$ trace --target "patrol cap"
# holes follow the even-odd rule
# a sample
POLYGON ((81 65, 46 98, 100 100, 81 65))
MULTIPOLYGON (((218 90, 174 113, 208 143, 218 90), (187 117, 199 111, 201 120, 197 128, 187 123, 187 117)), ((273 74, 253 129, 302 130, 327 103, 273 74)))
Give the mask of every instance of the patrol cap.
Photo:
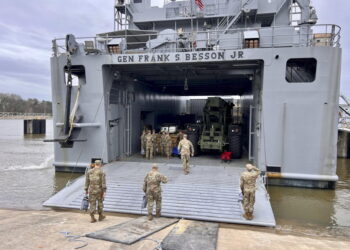
POLYGON ((100 165, 101 165, 102 161, 101 163, 101 160, 95 160, 95 164, 100 165))
POLYGON ((254 169, 254 166, 251 164, 246 164, 246 168, 249 172, 250 171, 254 169))
POLYGON ((158 165, 157 164, 153 164, 152 167, 152 169, 158 169, 158 165))

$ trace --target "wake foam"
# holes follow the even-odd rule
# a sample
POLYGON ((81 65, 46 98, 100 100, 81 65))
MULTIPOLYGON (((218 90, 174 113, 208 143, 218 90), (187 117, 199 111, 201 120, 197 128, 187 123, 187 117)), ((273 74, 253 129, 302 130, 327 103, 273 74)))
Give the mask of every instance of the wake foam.
POLYGON ((2 170, 8 171, 25 170, 37 170, 51 168, 53 163, 54 155, 51 155, 45 159, 40 165, 29 165, 27 166, 19 165, 4 167, 6 168, 2 170))

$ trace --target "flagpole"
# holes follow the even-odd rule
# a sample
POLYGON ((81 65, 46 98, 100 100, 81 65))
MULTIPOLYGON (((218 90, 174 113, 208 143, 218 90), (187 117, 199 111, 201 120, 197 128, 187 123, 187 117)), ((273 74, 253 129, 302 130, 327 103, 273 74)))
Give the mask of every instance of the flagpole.
POLYGON ((190 0, 191 10, 191 37, 193 34, 193 9, 192 0, 190 0))

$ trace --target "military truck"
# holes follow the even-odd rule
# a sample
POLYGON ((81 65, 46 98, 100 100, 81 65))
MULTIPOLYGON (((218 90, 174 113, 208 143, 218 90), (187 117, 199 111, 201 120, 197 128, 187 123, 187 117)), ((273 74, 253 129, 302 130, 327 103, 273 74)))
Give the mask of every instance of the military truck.
POLYGON ((186 133, 188 134, 188 139, 194 144, 194 154, 197 155, 200 151, 205 152, 212 151, 223 152, 224 150, 231 151, 233 158, 240 158, 242 153, 241 132, 241 124, 233 124, 232 114, 233 104, 227 102, 223 99, 219 97, 209 97, 207 100, 203 110, 203 122, 200 124, 189 124, 186 129, 186 133))
POLYGON ((207 101, 203 110, 203 126, 200 138, 198 143, 201 151, 216 150, 222 152, 227 144, 227 132, 228 126, 231 121, 231 112, 232 106, 227 103, 226 101, 221 98, 217 97, 208 97, 207 101))

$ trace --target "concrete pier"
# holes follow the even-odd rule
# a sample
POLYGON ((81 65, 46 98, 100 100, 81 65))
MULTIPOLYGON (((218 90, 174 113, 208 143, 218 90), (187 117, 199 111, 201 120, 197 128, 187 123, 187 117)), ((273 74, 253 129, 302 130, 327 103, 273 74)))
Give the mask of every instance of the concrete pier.
POLYGON ((24 120, 24 134, 45 134, 46 132, 46 120, 44 119, 33 119, 31 120, 24 120))
POLYGON ((350 139, 349 132, 350 134, 350 129, 344 128, 340 128, 338 131, 338 138, 337 149, 337 153, 339 158, 349 158, 350 156, 350 139))
MULTIPOLYGON (((84 237, 85 234, 128 221, 136 217, 132 215, 113 214, 107 214, 107 219, 101 222, 94 223, 90 223, 88 214, 69 211, 22 211, 0 210, 1 231, 0 238, 0 248, 5 250, 22 249, 72 249, 86 245, 82 250, 103 249, 121 249, 126 250, 155 249, 160 241, 161 242, 177 224, 172 225, 132 245, 124 245, 120 243, 116 243, 88 238, 84 237), (83 236, 76 241, 69 241, 62 232, 70 232, 70 235, 74 235, 83 236)), ((236 226, 220 223, 216 247, 217 250, 253 250, 258 249, 263 250, 286 249, 316 249, 320 250, 327 249, 350 249, 350 242, 348 237, 321 236, 309 230, 307 234, 293 233, 291 230, 287 231, 250 226, 236 226)))

